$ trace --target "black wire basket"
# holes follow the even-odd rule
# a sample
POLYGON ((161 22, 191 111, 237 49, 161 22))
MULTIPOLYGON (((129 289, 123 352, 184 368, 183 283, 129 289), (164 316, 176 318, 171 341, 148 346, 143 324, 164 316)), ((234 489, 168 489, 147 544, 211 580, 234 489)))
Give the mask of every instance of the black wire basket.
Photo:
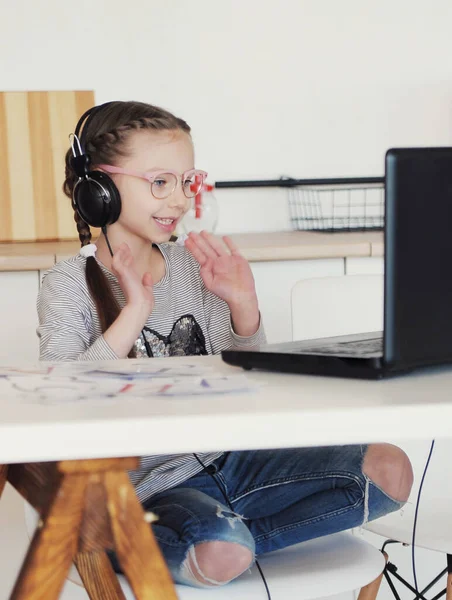
POLYGON ((294 229, 331 232, 340 231, 357 231, 382 230, 384 223, 384 184, 367 184, 350 184, 320 184, 294 187, 288 189, 290 219, 294 229))
POLYGON ((362 178, 306 179, 283 178, 276 180, 248 181, 227 181, 214 183, 216 188, 284 187, 288 189, 289 213, 293 229, 330 232, 382 230, 384 226, 384 177, 364 177, 362 178))

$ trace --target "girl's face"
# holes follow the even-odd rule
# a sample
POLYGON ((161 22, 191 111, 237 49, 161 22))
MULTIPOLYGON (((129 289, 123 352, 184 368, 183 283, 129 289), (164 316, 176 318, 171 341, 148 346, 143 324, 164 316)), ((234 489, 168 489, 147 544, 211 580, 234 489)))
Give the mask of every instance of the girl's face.
MULTIPOLYGON (((185 196, 180 179, 173 193, 168 198, 156 199, 151 192, 151 185, 148 181, 127 175, 117 174, 112 176, 121 195, 122 205, 120 217, 113 226, 123 237, 123 241, 131 241, 130 236, 157 243, 168 241, 180 221, 190 206, 190 200, 185 196)), ((127 145, 127 156, 118 159, 115 165, 127 170, 141 172, 163 170, 176 171, 180 176, 185 172, 194 168, 194 151, 191 137, 183 131, 171 131, 153 132, 144 130, 130 135, 127 145)))

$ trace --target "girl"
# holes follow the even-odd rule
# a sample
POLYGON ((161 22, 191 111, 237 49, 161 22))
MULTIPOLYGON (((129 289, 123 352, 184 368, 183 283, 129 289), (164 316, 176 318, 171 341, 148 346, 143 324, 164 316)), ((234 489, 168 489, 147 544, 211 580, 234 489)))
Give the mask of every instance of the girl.
MULTIPOLYGON (((56 265, 45 277, 38 299, 40 354, 42 360, 102 360, 128 357, 214 354, 231 346, 249 346, 265 342, 252 273, 248 264, 227 236, 222 241, 206 233, 191 233, 183 246, 169 240, 206 174, 194 169, 194 152, 188 124, 163 109, 137 102, 112 102, 94 109, 84 123, 80 152, 67 151, 64 191, 75 202, 75 219, 82 247, 79 255, 56 265), (102 195, 110 176, 120 208, 93 245, 88 222, 90 207, 83 195, 83 167, 96 181, 102 195)), ((176 582, 204 588, 225 584, 242 573, 253 563, 255 556, 305 540, 358 526, 365 521, 398 509, 407 500, 412 482, 411 466, 405 454, 396 446, 376 444, 368 446, 225 452, 143 457, 138 471, 129 474, 142 504, 160 517, 153 530, 176 582)))

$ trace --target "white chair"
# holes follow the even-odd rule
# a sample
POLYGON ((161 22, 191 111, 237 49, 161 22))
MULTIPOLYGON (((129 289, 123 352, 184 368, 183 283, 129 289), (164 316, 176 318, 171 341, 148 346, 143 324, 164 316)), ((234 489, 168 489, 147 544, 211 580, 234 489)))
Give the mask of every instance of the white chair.
MULTIPOLYGON (((269 587, 272 600, 286 600, 291 597, 300 600, 308 600, 335 596, 361 588, 359 600, 375 600, 385 565, 383 554, 376 548, 365 541, 348 533, 338 533, 300 544, 262 556, 259 560, 269 587)), ((232 600, 236 599, 265 600, 266 592, 258 570, 254 568, 226 586, 207 590, 176 585, 179 600, 232 600)), ((32 537, 38 521, 38 514, 29 504, 25 503, 25 518, 28 535, 32 537)), ((119 577, 126 600, 132 600, 134 596, 124 577, 119 577)), ((72 567, 68 577, 71 582, 83 587, 81 580, 76 569, 72 567)), ((65 589, 65 600, 71 600, 71 588, 75 595, 76 589, 68 585, 65 589)))
MULTIPOLYGON (((356 275, 302 280, 295 285, 292 291, 293 340, 302 340, 354 333, 362 333, 383 330, 383 275, 356 275)), ((422 492, 417 524, 415 544, 420 547, 446 554, 445 567, 440 576, 448 572, 447 587, 447 600, 452 600, 452 512, 450 508, 452 497, 452 479, 444 475, 443 467, 449 463, 452 449, 450 442, 442 440, 436 444, 422 492)), ((387 440, 401 446, 409 456, 413 466, 415 481, 408 501, 403 510, 374 521, 364 526, 367 530, 400 543, 411 545, 415 508, 421 478, 431 442, 400 443, 395 440, 387 440)), ((387 580, 395 577, 407 587, 407 583, 399 573, 394 574, 394 565, 388 561, 384 575, 387 580)))
MULTIPOLYGON (((449 464, 452 451, 450 440, 440 440, 436 443, 428 469, 421 496, 416 527, 415 546, 440 553, 445 555, 443 565, 439 573, 426 584, 424 582, 422 593, 426 592, 440 579, 447 573, 447 580, 445 586, 446 600, 452 600, 452 484, 450 476, 444 473, 444 467, 449 464)), ((399 443, 410 456, 415 474, 415 483, 409 499, 402 511, 388 515, 366 525, 367 530, 382 536, 388 540, 411 546, 416 504, 419 489, 420 479, 424 470, 430 444, 429 442, 421 448, 407 447, 399 443)), ((405 578, 411 576, 411 565, 404 577, 390 560, 386 567, 384 575, 390 585, 394 585, 396 580, 409 590, 412 583, 405 578)), ((391 548, 386 546, 385 551, 389 554, 391 548)), ((418 569, 422 562, 417 560, 418 569)), ((435 592, 434 598, 438 597, 435 592)))
POLYGON ((383 327, 383 277, 379 275, 350 275, 307 279, 300 281, 293 287, 291 296, 292 318, 292 332, 293 340, 306 340, 310 339, 376 331, 381 331, 383 327))
MULTIPOLYGON (((285 600, 292 598, 303 600, 333 596, 361 588, 360 600, 375 600, 385 563, 383 555, 379 550, 363 540, 346 533, 339 533, 300 544, 260 557, 260 563, 271 593, 272 600, 285 600)), ((231 600, 235 599, 265 600, 266 594, 261 578, 256 569, 256 567, 225 587, 214 588, 208 592, 208 600, 231 600)), ((206 591, 179 585, 175 587, 180 600, 207 600, 206 591)), ((28 534, 32 538, 38 519, 38 514, 25 502, 25 517, 28 534)), ((135 598, 124 577, 120 575, 119 579, 127 600, 135 598)), ((75 567, 72 567, 68 578, 74 583, 84 587, 75 567)))

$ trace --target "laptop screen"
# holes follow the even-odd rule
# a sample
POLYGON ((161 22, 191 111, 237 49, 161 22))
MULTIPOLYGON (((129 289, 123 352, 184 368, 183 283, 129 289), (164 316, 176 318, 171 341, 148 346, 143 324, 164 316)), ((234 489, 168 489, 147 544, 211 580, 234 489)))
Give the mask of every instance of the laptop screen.
POLYGON ((385 313, 384 354, 386 363, 413 365, 438 362, 452 358, 452 148, 430 148, 392 149, 386 153, 385 177, 385 313))

